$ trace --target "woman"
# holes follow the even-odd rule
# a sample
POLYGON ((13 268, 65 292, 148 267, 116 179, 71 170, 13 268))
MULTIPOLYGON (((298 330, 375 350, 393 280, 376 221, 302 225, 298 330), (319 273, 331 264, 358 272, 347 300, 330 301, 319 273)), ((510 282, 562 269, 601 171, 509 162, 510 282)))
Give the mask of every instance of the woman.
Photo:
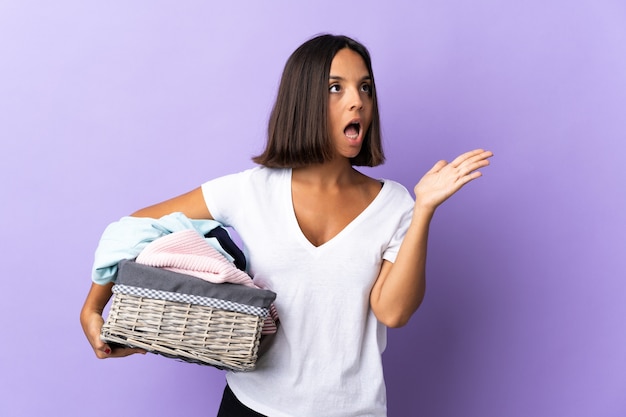
MULTIPOLYGON (((363 45, 345 36, 321 35, 302 44, 287 61, 270 121, 265 151, 253 159, 259 167, 213 180, 181 196, 137 211, 133 216, 158 218, 173 212, 181 212, 191 219, 214 219, 238 231, 248 257, 249 270, 258 285, 278 293, 275 304, 282 323, 269 350, 260 358, 253 372, 227 374, 227 384, 219 416, 386 416, 386 399, 381 356, 386 344, 386 327, 404 326, 424 298, 426 251, 429 225, 436 208, 464 185, 482 174, 477 170, 488 165, 491 152, 480 150, 467 152, 450 163, 438 161, 414 187, 415 199, 397 182, 373 179, 357 171, 353 166, 375 166, 384 162, 374 78, 369 53, 363 45)), ((113 348, 99 340, 103 309, 111 295, 111 284, 93 284, 80 315, 83 328, 98 358, 125 356, 142 350, 113 348)))

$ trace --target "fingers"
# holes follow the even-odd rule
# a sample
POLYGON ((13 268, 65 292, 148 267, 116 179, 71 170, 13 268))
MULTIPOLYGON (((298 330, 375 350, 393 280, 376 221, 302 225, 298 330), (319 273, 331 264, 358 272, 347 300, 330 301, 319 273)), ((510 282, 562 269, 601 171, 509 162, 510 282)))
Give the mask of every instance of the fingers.
POLYGON ((98 338, 96 342, 95 340, 92 344, 93 349, 96 355, 99 359, 103 359, 107 357, 109 357, 112 352, 112 351, 111 347, 107 344, 103 342, 98 338))
POLYGON ((486 151, 482 149, 478 149, 471 151, 467 152, 460 155, 449 164, 454 167, 458 167, 465 163, 472 163, 480 161, 486 161, 494 154, 490 151, 486 151))
POLYGON ((477 149, 463 154, 457 157, 454 161, 449 164, 451 168, 457 169, 459 177, 465 183, 481 176, 480 172, 476 171, 479 169, 489 165, 490 163, 488 158, 492 157, 493 153, 490 151, 486 151, 481 149, 477 149))
POLYGON ((429 174, 437 172, 447 165, 448 165, 447 161, 443 160, 440 160, 426 173, 429 174))
POLYGON ((453 192, 455 192, 469 182, 482 176, 482 174, 479 169, 489 165, 489 158, 493 156, 492 152, 481 149, 477 149, 462 154, 448 164, 443 161, 439 161, 431 171, 433 173, 438 173, 450 179, 453 192), (439 171, 434 170, 439 167, 439 171))
POLYGON ((143 354, 148 353, 143 349, 137 348, 133 348, 122 346, 111 346, 101 341, 101 346, 96 347, 94 344, 94 351, 97 357, 100 359, 125 357, 134 354, 143 354))
POLYGON ((132 348, 124 346, 118 345, 112 346, 106 343, 100 339, 100 331, 98 331, 98 334, 94 336, 92 346, 96 355, 100 359, 125 357, 134 354, 144 354, 147 352, 143 349, 137 348, 132 348))
POLYGON ((466 167, 474 167, 466 172, 468 173, 478 168, 489 165, 488 158, 492 157, 493 153, 490 151, 486 151, 482 149, 477 149, 462 154, 455 158, 452 162, 448 163, 447 161, 443 160, 438 161, 427 173, 432 173, 440 171, 444 167, 448 166, 452 168, 457 168, 463 165, 466 167))
POLYGON ((112 346, 104 342, 100 337, 101 331, 104 321, 99 312, 84 311, 81 317, 81 321, 86 336, 97 358, 102 359, 113 357, 123 357, 138 353, 143 354, 147 353, 144 349, 136 348, 130 348, 122 346, 112 346))
POLYGON ((147 352, 143 349, 138 348, 122 347, 114 347, 108 356, 109 357, 125 357, 134 354, 146 354, 147 352))
POLYGON ((100 331, 99 328, 96 332, 95 329, 89 337, 89 340, 96 355, 99 359, 104 359, 113 356, 113 352, 114 350, 111 346, 100 339, 100 331))
POLYGON ((414 192, 416 196, 416 201, 423 207, 433 209, 437 207, 469 182, 482 176, 482 174, 478 169, 489 165, 489 159, 494 153, 480 149, 476 149, 465 153, 459 156, 449 163, 442 160, 436 163, 420 180, 414 188, 414 192))

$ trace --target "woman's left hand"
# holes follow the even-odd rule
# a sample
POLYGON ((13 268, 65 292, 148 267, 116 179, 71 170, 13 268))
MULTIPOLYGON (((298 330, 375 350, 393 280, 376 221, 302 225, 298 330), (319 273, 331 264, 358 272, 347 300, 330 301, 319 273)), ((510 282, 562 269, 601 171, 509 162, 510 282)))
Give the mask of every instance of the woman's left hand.
POLYGON ((489 158, 494 155, 492 152, 479 149, 462 154, 449 163, 443 160, 438 162, 423 176, 414 189, 416 200, 416 204, 425 209, 435 210, 441 204, 466 184, 482 175, 479 169, 489 165, 489 158))

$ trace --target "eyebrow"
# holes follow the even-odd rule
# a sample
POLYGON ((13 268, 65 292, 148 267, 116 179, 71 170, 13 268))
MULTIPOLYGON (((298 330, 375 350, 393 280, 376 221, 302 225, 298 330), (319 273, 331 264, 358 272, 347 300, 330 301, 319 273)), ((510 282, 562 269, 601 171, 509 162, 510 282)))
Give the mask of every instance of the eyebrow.
MULTIPOLYGON (((340 76, 330 75, 329 78, 331 80, 345 81, 345 78, 340 76)), ((359 80, 362 81, 371 81, 372 77, 370 75, 366 75, 359 80)))

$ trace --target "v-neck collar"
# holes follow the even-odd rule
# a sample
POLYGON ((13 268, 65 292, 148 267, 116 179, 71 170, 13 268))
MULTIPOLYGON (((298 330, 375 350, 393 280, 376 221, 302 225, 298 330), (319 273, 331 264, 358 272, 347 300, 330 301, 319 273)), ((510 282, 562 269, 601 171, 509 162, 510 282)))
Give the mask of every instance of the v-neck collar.
POLYGON ((333 246, 336 241, 341 240, 344 235, 348 233, 362 221, 367 215, 371 211, 375 209, 375 207, 389 188, 385 180, 379 180, 383 185, 373 200, 353 219, 342 229, 330 239, 318 246, 314 245, 306 236, 299 225, 295 212, 292 191, 292 170, 287 168, 284 183, 285 200, 288 205, 287 210, 289 214, 289 221, 298 241, 310 251, 320 251, 325 248, 333 246))

